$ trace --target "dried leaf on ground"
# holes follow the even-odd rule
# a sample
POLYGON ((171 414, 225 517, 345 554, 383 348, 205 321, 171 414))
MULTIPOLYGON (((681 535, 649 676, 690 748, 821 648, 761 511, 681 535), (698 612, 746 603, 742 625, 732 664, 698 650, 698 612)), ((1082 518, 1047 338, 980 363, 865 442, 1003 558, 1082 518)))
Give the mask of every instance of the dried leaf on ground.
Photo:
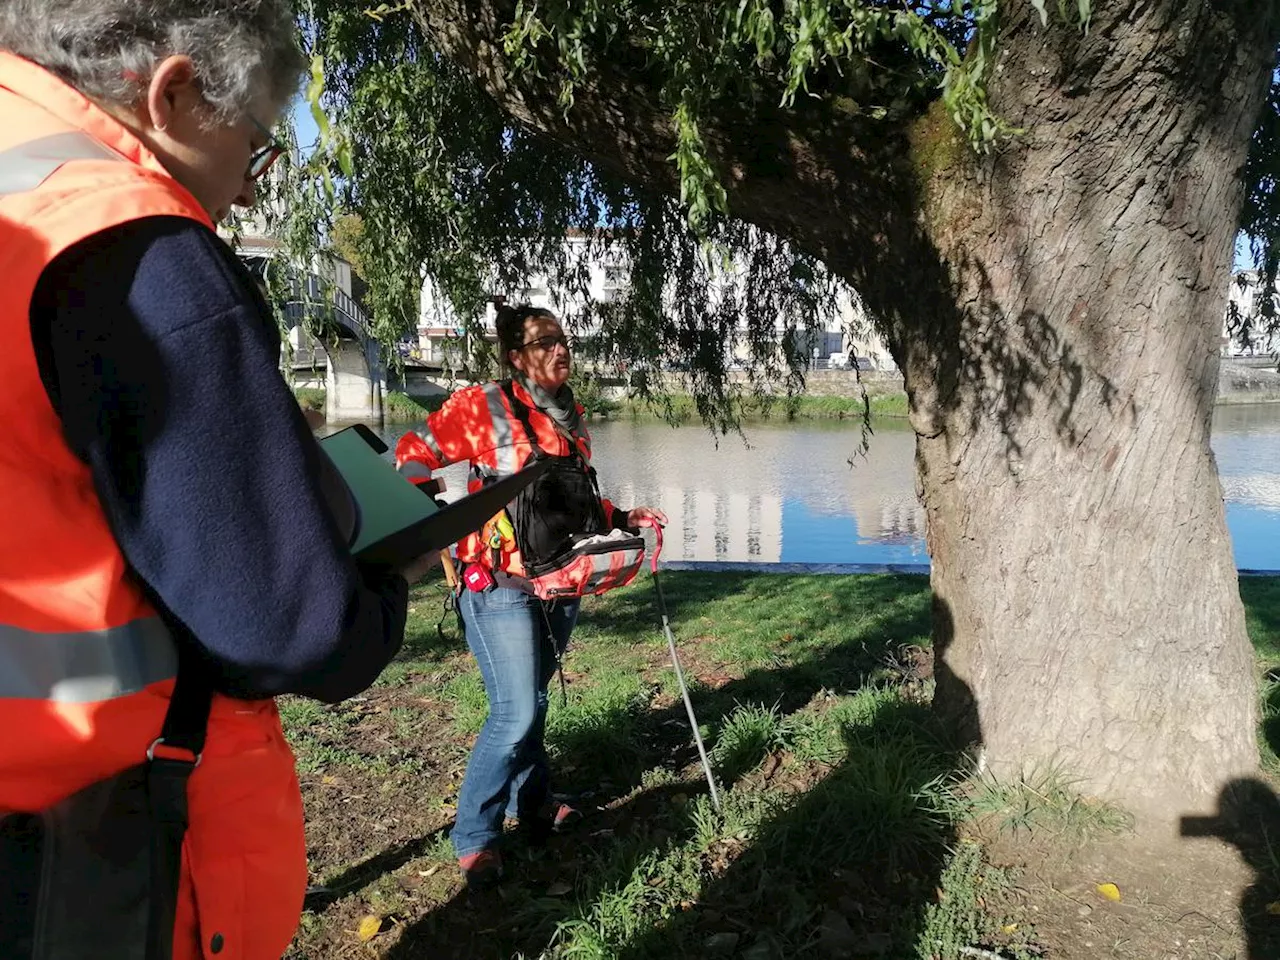
POLYGON ((366 915, 360 922, 357 929, 357 938, 362 942, 368 942, 375 938, 381 931, 382 923, 382 918, 375 915, 366 915))

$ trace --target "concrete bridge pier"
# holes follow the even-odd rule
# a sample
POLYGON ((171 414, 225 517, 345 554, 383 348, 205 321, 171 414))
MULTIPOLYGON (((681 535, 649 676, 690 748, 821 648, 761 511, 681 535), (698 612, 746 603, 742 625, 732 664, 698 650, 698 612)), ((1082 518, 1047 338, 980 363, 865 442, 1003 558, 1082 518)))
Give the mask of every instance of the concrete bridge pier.
POLYGON ((383 387, 384 377, 377 343, 371 339, 363 341, 342 337, 323 344, 328 358, 326 373, 326 418, 329 422, 357 420, 379 422, 383 419, 383 387))

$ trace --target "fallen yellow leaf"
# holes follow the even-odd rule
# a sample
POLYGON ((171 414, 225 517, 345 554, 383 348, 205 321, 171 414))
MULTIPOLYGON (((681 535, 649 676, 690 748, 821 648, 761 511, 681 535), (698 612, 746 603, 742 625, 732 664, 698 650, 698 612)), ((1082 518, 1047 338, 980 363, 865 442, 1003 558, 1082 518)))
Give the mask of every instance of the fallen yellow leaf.
POLYGON ((361 920, 357 929, 357 937, 362 942, 367 942, 373 939, 380 933, 382 924, 382 919, 375 915, 368 915, 361 920))
POLYGON ((1106 899, 1112 902, 1120 902, 1122 898, 1119 888, 1113 883, 1100 883, 1096 887, 1097 892, 1106 899))
POLYGON ((1265 909, 1268 914, 1273 915, 1280 915, 1280 901, 1274 901, 1267 904, 1265 909))
POLYGON ((1018 927, 1018 923, 1011 923, 1001 926, 1001 932, 1006 935, 1009 935, 1017 931, 1018 927))

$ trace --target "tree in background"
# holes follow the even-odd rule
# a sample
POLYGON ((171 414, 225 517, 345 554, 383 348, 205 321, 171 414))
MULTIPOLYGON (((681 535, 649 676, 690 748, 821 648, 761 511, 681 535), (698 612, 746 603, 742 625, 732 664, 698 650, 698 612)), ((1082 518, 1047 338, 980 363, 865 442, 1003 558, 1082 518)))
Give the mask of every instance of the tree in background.
POLYGON ((1233 239, 1242 221, 1253 233, 1257 262, 1274 278, 1275 65, 1280 7, 1274 0, 932 0, 742 0, 730 3, 660 0, 417 0, 369 11, 361 0, 312 0, 306 31, 326 77, 322 101, 336 123, 330 154, 343 169, 343 200, 364 222, 371 296, 411 322, 423 268, 463 317, 477 318, 487 295, 544 272, 565 297, 585 289, 584 265, 562 243, 570 229, 625 257, 633 282, 627 299, 581 316, 619 346, 644 389, 673 357, 688 363, 700 413, 723 428, 734 405, 727 344, 750 355, 750 390, 777 379, 800 385, 799 336, 846 283, 862 298, 905 376, 933 569, 937 705, 998 775, 1054 763, 1156 823, 1209 807, 1227 778, 1256 767, 1255 684, 1209 431, 1233 239))

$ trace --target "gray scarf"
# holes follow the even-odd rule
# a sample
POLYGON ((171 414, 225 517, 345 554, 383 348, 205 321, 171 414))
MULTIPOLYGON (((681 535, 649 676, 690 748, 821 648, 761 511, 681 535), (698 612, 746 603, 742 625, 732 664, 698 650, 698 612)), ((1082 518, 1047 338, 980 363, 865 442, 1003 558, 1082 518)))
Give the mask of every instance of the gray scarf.
POLYGON ((581 422, 573 392, 567 383, 563 385, 553 394, 549 392, 523 375, 516 372, 515 378, 530 395, 538 409, 550 416, 557 425, 570 436, 576 438, 581 426, 581 422))

